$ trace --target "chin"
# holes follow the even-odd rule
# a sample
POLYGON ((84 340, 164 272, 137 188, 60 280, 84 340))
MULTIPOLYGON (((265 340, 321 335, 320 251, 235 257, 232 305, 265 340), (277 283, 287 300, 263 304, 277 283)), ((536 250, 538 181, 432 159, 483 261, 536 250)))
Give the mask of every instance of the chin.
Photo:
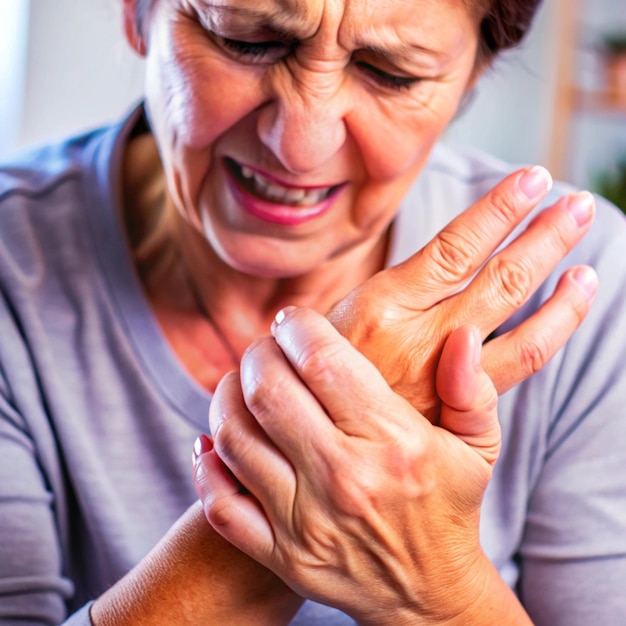
POLYGON ((318 269, 325 261, 316 254, 316 258, 305 259, 302 254, 296 254, 278 246, 274 246, 271 253, 259 251, 255 254, 251 246, 240 245, 219 249, 217 253, 223 262, 236 271, 244 274, 261 278, 274 279, 282 279, 291 278, 307 274, 318 269))

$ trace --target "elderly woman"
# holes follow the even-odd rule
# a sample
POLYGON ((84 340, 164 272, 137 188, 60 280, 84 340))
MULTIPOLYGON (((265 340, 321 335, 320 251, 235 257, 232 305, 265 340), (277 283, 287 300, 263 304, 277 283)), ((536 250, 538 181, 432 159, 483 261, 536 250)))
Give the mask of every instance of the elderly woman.
POLYGON ((0 266, 2 341, 0 345, 0 619, 3 624, 499 624, 622 624, 626 613, 623 585, 626 575, 624 407, 626 403, 625 221, 608 203, 557 185, 540 166, 516 170, 480 154, 460 154, 435 145, 470 89, 497 53, 521 40, 537 7, 535 0, 123 0, 126 39, 148 63, 144 103, 119 124, 24 156, 0 174, 0 266), (187 457, 209 414, 211 437, 197 438, 193 478, 187 457))

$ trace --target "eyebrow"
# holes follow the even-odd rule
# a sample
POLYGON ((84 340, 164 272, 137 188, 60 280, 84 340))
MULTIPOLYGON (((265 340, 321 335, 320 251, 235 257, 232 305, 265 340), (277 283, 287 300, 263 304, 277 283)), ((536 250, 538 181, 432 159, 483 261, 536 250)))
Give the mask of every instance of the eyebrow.
POLYGON ((440 59, 446 56, 445 53, 429 48, 420 45, 416 43, 400 42, 394 42, 387 47, 383 47, 362 41, 357 41, 354 46, 358 49, 370 52, 375 55, 385 59, 389 61, 393 61, 399 58, 409 58, 417 53, 440 59))
POLYGON ((289 0, 273 0, 279 6, 270 10, 265 10, 254 8, 206 3, 206 5, 200 9, 200 12, 208 14, 212 10, 216 10, 234 16, 243 17, 252 20, 277 33, 287 37, 298 38, 298 29, 301 33, 306 27, 306 9, 303 10, 301 6, 294 6, 294 3, 289 0))

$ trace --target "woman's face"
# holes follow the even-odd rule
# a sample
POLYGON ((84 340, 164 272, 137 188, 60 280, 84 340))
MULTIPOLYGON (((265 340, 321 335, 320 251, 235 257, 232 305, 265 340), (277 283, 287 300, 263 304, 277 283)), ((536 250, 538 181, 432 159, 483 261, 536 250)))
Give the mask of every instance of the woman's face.
POLYGON ((222 260, 238 270, 255 275, 274 277, 303 274, 358 246, 380 238, 434 144, 452 118, 473 76, 479 29, 464 0, 156 0, 144 24, 147 64, 147 103, 150 119, 161 153, 171 193, 179 209, 201 231, 222 260))

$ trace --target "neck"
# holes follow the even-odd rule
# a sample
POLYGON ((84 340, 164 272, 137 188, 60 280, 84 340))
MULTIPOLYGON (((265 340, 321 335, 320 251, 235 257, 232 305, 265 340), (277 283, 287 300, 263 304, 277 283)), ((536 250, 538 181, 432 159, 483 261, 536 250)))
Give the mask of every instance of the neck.
POLYGON ((386 235, 375 242, 369 242, 327 261, 312 271, 296 276, 276 278, 268 278, 240 272, 221 260, 202 235, 183 222, 179 236, 185 262, 194 285, 216 319, 233 319, 240 314, 253 322, 252 327, 257 327, 262 335, 267 333, 271 322, 277 311, 287 305, 306 306, 325 314, 332 306, 352 289, 381 269, 385 261, 387 242, 386 235))

